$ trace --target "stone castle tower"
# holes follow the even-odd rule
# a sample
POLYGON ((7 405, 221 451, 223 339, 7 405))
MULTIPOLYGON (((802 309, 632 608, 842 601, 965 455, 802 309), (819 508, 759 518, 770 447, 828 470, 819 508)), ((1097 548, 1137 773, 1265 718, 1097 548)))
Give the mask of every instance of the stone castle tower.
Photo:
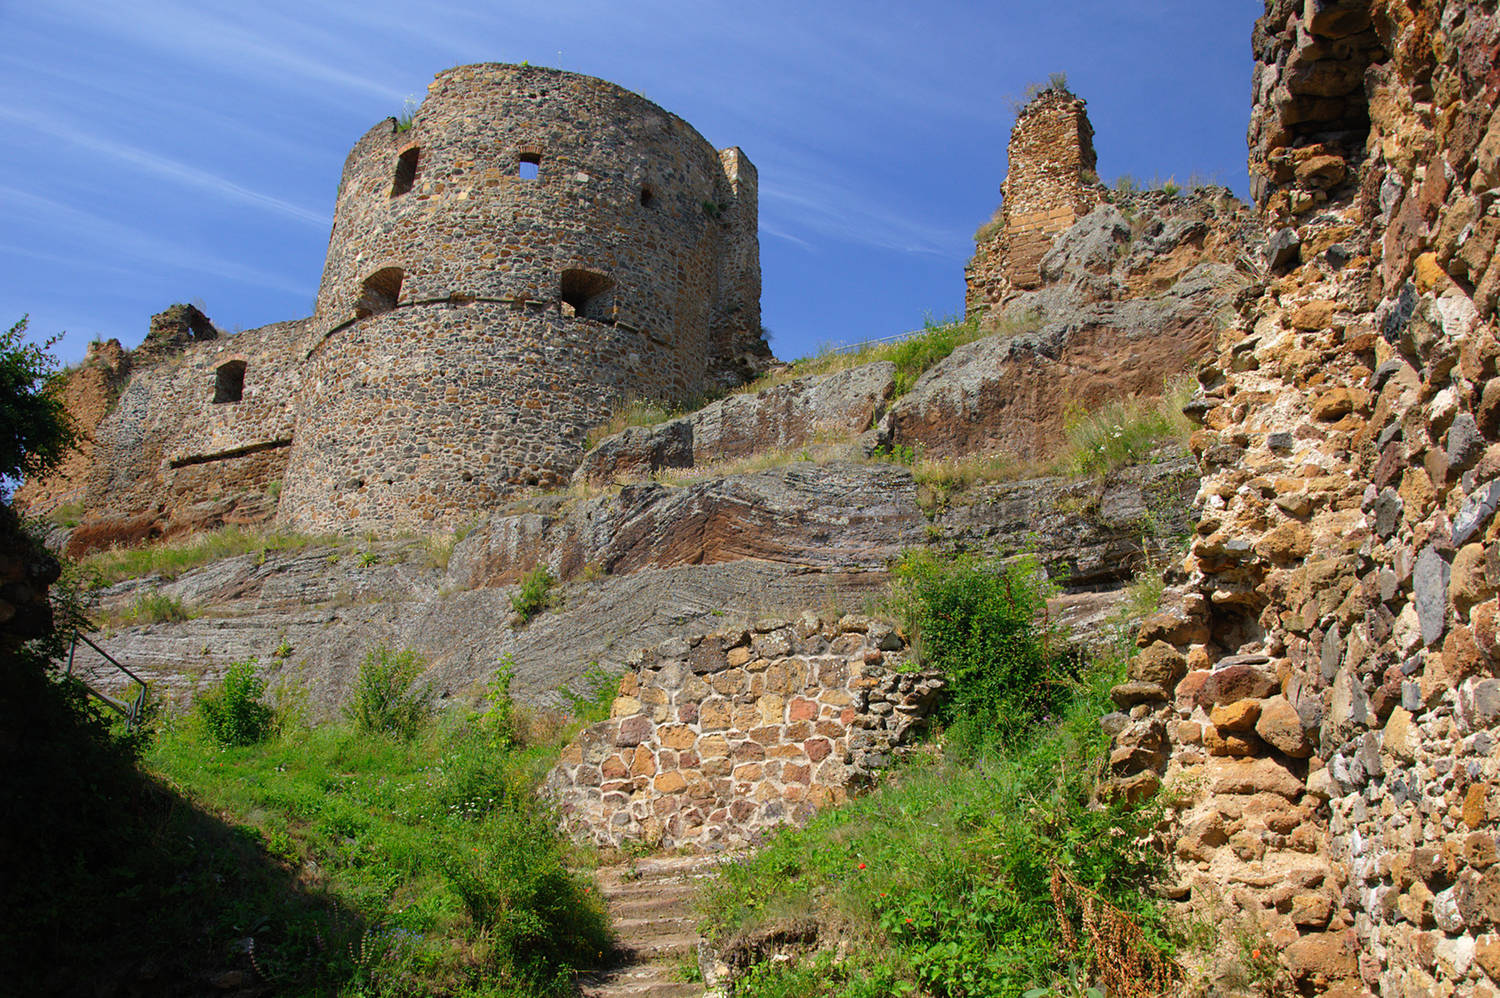
POLYGON ((522 488, 563 484, 583 453, 586 432, 629 396, 680 402, 712 386, 743 381, 769 353, 761 334, 757 173, 740 149, 715 150, 692 126, 638 95, 602 80, 544 68, 484 63, 440 72, 407 128, 388 118, 359 139, 345 165, 314 315, 223 338, 199 313, 190 332, 152 337, 131 356, 119 401, 93 428, 89 467, 64 481, 41 481, 17 498, 39 512, 65 501, 81 502, 90 518, 171 521, 184 512, 240 493, 269 495, 276 519, 300 530, 394 529, 459 523, 522 488))
POLYGON ((985 228, 976 240, 976 254, 966 269, 966 314, 984 313, 1014 293, 1041 286, 1040 264, 1055 237, 1098 204, 1096 159, 1085 102, 1064 89, 1050 88, 1041 92, 1019 112, 1008 145, 1008 173, 1002 185, 1002 203, 996 223, 985 228))

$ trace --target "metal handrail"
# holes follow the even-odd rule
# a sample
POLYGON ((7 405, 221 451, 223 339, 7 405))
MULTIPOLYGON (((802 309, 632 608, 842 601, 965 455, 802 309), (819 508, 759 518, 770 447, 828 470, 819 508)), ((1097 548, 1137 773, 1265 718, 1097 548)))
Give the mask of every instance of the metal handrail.
POLYGON ((82 679, 77 679, 87 692, 124 717, 127 731, 131 731, 140 723, 144 710, 148 684, 75 627, 70 645, 66 675, 73 679, 74 658, 78 642, 82 641, 118 670, 139 686, 139 690, 130 701, 120 701, 96 689, 82 679))

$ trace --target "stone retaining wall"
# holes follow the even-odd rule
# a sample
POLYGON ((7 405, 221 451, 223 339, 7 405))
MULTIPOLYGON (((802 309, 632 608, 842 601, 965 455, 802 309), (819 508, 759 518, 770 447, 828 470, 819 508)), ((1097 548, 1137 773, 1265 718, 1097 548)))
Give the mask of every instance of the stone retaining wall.
POLYGON ((840 802, 891 763, 893 753, 934 708, 944 684, 937 674, 904 671, 909 660, 905 641, 886 623, 851 614, 833 622, 808 613, 796 622, 767 622, 747 631, 670 640, 638 655, 622 680, 610 720, 588 727, 565 752, 548 780, 547 791, 558 800, 569 832, 607 846, 638 840, 666 847, 717 849, 747 844, 771 827, 790 821, 803 821, 822 805, 840 802))

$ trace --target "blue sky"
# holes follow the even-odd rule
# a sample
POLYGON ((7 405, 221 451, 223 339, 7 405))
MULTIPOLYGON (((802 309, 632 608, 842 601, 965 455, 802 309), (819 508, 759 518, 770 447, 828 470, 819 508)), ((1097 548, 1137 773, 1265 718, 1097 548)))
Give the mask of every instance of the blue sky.
POLYGON ((435 71, 470 61, 525 61, 598 76, 637 91, 690 122, 715 146, 740 145, 760 171, 764 321, 779 357, 798 357, 826 344, 890 335, 960 310, 972 235, 997 204, 1015 95, 1058 70, 1088 103, 1103 178, 1206 175, 1246 195, 1244 137, 1249 105, 1250 33, 1260 0, 1078 0, 1074 2, 744 2, 637 0, 213 2, 209 0, 47 0, 38 4, 0 0, 0 121, 8 130, 0 186, 6 224, 0 236, 0 317, 6 325, 28 312, 35 338, 67 330, 57 354, 71 363, 93 338, 118 337, 128 348, 142 340, 149 315, 176 301, 197 301, 222 330, 236 330, 309 314, 320 276, 338 177, 348 149, 373 124, 423 94, 435 71))

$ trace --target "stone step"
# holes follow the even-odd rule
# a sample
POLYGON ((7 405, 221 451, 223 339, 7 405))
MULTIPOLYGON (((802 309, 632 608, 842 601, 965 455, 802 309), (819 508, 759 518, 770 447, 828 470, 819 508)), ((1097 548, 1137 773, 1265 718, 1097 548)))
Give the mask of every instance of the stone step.
POLYGON ((641 939, 673 935, 695 930, 697 920, 692 914, 673 911, 650 915, 643 917, 624 917, 622 913, 614 911, 612 923, 617 935, 623 939, 641 939))
POLYGON ((634 964, 597 975, 582 982, 582 995, 586 998, 700 998, 704 992, 703 984, 683 981, 680 976, 681 961, 658 961, 642 964, 634 964))
POLYGON ((695 929, 662 934, 641 938, 630 938, 621 933, 617 938, 617 944, 620 949, 628 953, 641 962, 670 957, 696 956, 700 937, 695 929))
POLYGON ((611 899, 608 906, 612 919, 617 922, 623 919, 647 919, 657 915, 667 916, 680 915, 692 916, 696 911, 694 894, 684 898, 667 898, 644 896, 639 896, 623 899, 611 899))
POLYGON ((686 903, 696 896, 700 884, 691 882, 667 882, 643 880, 634 880, 615 884, 601 883, 600 890, 607 901, 620 901, 636 899, 644 897, 657 898, 670 898, 686 903))

